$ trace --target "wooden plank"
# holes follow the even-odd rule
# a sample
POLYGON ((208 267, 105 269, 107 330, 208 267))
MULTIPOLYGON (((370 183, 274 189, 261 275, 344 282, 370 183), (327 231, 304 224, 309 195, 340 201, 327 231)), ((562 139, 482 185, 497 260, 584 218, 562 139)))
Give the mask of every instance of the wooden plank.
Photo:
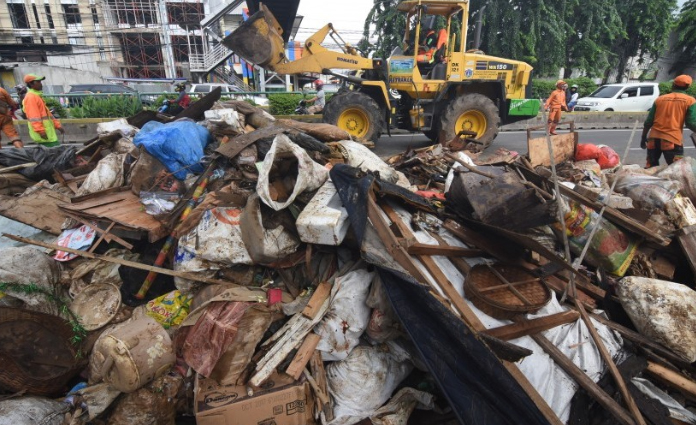
MULTIPOLYGON (((555 164, 559 164, 573 158, 579 137, 577 132, 566 133, 550 136, 553 148, 555 164)), ((539 165, 547 166, 551 165, 548 145, 546 137, 528 139, 528 154, 531 165, 535 167, 539 165)))
POLYGON ((61 205, 61 208, 73 211, 80 211, 112 203, 121 201, 126 198, 133 194, 129 192, 118 192, 116 193, 107 195, 107 196, 90 199, 84 202, 61 205))
POLYGON ((483 255, 483 251, 477 249, 473 249, 441 245, 431 245, 420 243, 415 243, 407 247, 407 252, 412 255, 438 255, 445 256, 468 257, 475 257, 483 255))
POLYGON ((61 203, 69 202, 69 198, 65 195, 50 190, 45 188, 40 188, 29 195, 18 197, 0 196, 0 214, 6 217, 52 234, 59 235, 62 231, 61 226, 67 217, 59 207, 61 203))
MULTIPOLYGON (((102 239, 106 239, 108 243, 112 241, 112 240, 117 242, 129 250, 133 250, 133 245, 129 243, 117 236, 109 233, 113 228, 116 223, 112 221, 108 226, 106 230, 103 230, 97 226, 91 223, 79 216, 74 214, 66 213, 67 216, 87 226, 92 229, 96 232, 101 235, 98 241, 93 246, 93 248, 97 246, 101 241, 102 239)), ((89 250, 90 253, 94 250, 89 250)))
POLYGON ((635 425, 635 423, 626 410, 622 407, 612 398, 608 395, 577 366, 568 358, 552 343, 542 335, 537 334, 531 336, 534 340, 554 361, 559 366, 593 398, 623 425, 635 425))
POLYGON ((317 315, 325 301, 329 298, 331 292, 332 286, 329 282, 321 282, 317 287, 311 297, 307 305, 301 313, 306 317, 312 319, 317 315))
POLYGON ((614 379, 616 384, 623 399, 635 421, 639 425, 647 425, 625 382, 612 357, 598 333, 587 312, 582 304, 578 304, 577 306, 584 323, 585 323, 596 346, 605 364, 608 368, 610 373, 614 379))
POLYGON ((118 186, 120 187, 115 187, 92 193, 80 196, 71 198, 71 204, 77 204, 91 199, 104 197, 104 196, 123 191, 130 190, 130 186, 118 186))
POLYGON ((682 250, 692 270, 692 272, 696 274, 696 233, 690 233, 686 234, 681 234, 676 237, 682 250))
MULTIPOLYGON (((116 223, 112 222, 102 233, 101 231, 100 237, 92 245, 88 250, 88 252, 92 253, 98 247, 100 243, 104 240, 105 236, 110 235, 109 232, 112 230, 116 223)), ((95 231, 96 231, 97 226, 94 227, 95 231)), ((131 248, 127 248, 132 250, 132 246, 131 248)))
POLYGON ((286 368, 286 373, 295 379, 299 379, 305 367, 312 357, 321 338, 320 336, 314 333, 310 333, 306 337, 289 366, 286 368))
POLYGON ((621 336, 635 343, 639 346, 643 346, 658 354, 668 360, 683 368, 688 368, 689 366, 679 357, 671 351, 637 332, 625 327, 602 316, 594 314, 589 315, 602 324, 621 334, 621 336))
POLYGON ((82 251, 30 239, 6 233, 2 233, 3 236, 13 240, 58 251, 58 250, 74 254, 83 257, 131 267, 142 270, 150 271, 175 277, 179 277, 195 281, 214 284, 241 286, 233 282, 216 279, 208 278, 192 273, 176 271, 164 268, 152 266, 119 258, 90 253, 86 251, 82 251))
POLYGON ((35 162, 29 162, 31 163, 27 163, 8 167, 2 168, 0 168, 0 174, 8 173, 27 168, 37 165, 37 163, 35 162))
POLYGON ((696 382, 693 381, 680 374, 654 362, 648 361, 648 366, 646 370, 648 373, 656 378, 661 382, 679 391, 691 400, 696 400, 696 382))
MULTIPOLYGON (((320 393, 328 395, 328 381, 321 354, 318 350, 314 352, 309 362, 309 368, 318 388, 320 389, 320 393)), ((334 420, 334 415, 330 400, 327 403, 325 397, 317 397, 315 401, 318 411, 324 412, 327 421, 334 420)))
POLYGON ((563 325, 574 322, 581 317, 579 313, 573 310, 568 311, 547 316, 528 320, 520 320, 512 324, 486 330, 485 333, 496 338, 506 341, 524 336, 538 333, 563 325))

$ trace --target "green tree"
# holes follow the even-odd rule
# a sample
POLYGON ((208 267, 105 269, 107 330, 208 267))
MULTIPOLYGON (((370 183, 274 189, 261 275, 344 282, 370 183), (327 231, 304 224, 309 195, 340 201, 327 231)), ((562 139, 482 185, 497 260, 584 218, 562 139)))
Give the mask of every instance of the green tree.
POLYGON ((565 45, 564 78, 569 79, 573 70, 580 70, 590 77, 601 75, 610 65, 611 61, 617 59, 611 50, 616 39, 624 35, 621 19, 617 10, 615 0, 570 0, 566 12, 565 22, 567 29, 565 45))
POLYGON ((690 64, 696 62, 696 0, 689 0, 683 5, 675 27, 675 32, 677 37, 677 41, 674 50, 678 59, 671 71, 682 72, 690 64))
MULTIPOLYGON (((624 34, 617 38, 612 49, 617 55, 616 65, 613 69, 618 73, 617 80, 621 81, 626 75, 626 70, 628 63, 632 58, 637 57, 639 63, 643 63, 646 58, 657 58, 663 49, 673 23, 673 14, 676 9, 676 0, 621 0, 616 3, 617 9, 623 21, 624 34)), ((608 69, 605 79, 612 70, 608 69)))
POLYGON ((397 6, 400 0, 374 0, 374 4, 367 17, 364 25, 363 38, 358 45, 361 50, 366 53, 370 51, 375 51, 374 57, 386 58, 390 56, 392 50, 401 44, 406 24, 406 14, 397 10, 397 6), (371 46, 368 41, 371 36, 375 37, 379 40, 376 46, 371 46), (375 30, 371 35, 370 31, 372 25, 374 25, 375 30))

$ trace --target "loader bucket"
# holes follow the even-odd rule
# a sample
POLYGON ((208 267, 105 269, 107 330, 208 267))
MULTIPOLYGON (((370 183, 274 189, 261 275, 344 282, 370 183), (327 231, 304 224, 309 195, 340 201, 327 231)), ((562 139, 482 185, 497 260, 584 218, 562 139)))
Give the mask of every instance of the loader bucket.
POLYGON ((268 8, 260 3, 260 10, 243 23, 233 32, 223 39, 222 43, 240 57, 247 61, 273 71, 275 64, 281 63, 285 60, 284 43, 282 36, 283 31, 280 25, 268 8))

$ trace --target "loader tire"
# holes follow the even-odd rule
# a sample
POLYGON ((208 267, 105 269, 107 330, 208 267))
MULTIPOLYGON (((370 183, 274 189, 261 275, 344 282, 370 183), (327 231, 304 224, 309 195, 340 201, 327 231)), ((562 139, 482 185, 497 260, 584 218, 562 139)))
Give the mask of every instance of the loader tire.
POLYGON ((346 131, 356 138, 365 141, 376 142, 380 137, 383 125, 382 110, 375 100, 363 92, 349 91, 338 95, 334 95, 326 105, 323 112, 323 122, 333 124, 346 131))
POLYGON ((498 108, 490 98, 484 95, 476 93, 471 93, 459 97, 451 102, 442 116, 441 121, 441 127, 445 132, 445 136, 448 141, 452 139, 462 130, 466 130, 473 131, 477 133, 476 139, 483 143, 483 148, 487 147, 497 136, 501 122, 498 108))

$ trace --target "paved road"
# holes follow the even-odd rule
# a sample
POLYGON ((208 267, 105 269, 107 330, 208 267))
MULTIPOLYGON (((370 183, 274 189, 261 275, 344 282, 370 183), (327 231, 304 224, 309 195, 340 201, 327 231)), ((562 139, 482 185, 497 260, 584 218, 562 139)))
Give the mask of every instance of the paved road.
MULTIPOLYGON (((407 134, 394 134, 391 138, 387 136, 381 137, 373 151, 382 158, 404 152, 408 147, 417 148, 428 146, 430 142, 426 137, 419 133, 407 134)), ((604 144, 613 148, 622 157, 632 130, 578 130, 580 143, 604 144)), ((499 146, 525 154, 527 153, 526 138, 526 131, 512 131, 510 132, 501 132, 491 146, 499 146)), ((626 164, 644 164, 645 159, 645 153, 639 146, 639 140, 642 129, 641 127, 636 133, 626 164)), ((689 129, 684 131, 684 138, 685 154, 692 157, 696 157, 696 149, 691 141, 689 129)))

